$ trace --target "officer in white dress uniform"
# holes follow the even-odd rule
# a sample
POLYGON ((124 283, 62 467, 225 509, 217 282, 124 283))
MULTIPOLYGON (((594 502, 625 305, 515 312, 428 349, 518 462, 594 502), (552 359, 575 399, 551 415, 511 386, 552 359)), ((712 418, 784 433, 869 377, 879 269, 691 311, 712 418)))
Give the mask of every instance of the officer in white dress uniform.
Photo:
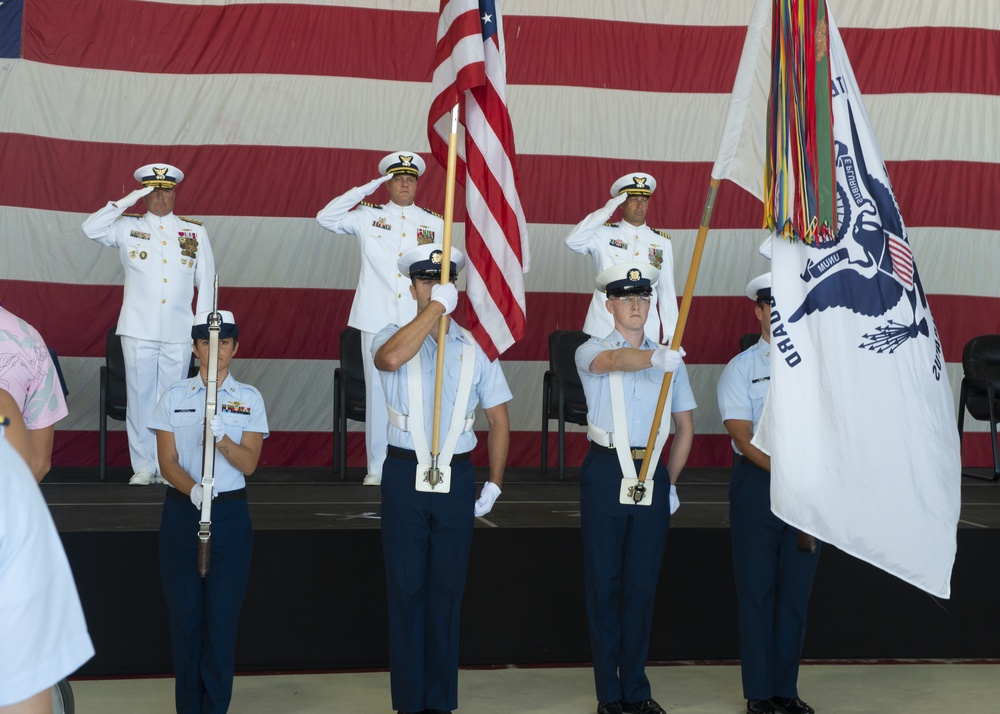
MULTIPOLYGON (((679 316, 673 277, 673 259, 670 235, 662 231, 649 228, 645 222, 649 200, 656 188, 656 180, 646 173, 633 172, 619 178, 612 186, 610 191, 612 198, 605 206, 591 214, 578 224, 566 239, 565 244, 575 252, 592 255, 599 273, 623 262, 645 262, 658 270, 659 276, 645 328, 645 335, 655 343, 668 344, 679 316), (618 206, 622 206, 622 221, 618 223, 607 223, 618 206)), ((605 307, 605 296, 595 289, 583 329, 588 335, 603 338, 614 329, 613 319, 605 307)))
POLYGON ((410 277, 397 269, 397 262, 406 251, 420 245, 439 243, 443 238, 443 221, 440 215, 414 205, 418 180, 425 170, 425 161, 413 152, 401 151, 386 155, 379 164, 379 177, 334 199, 317 214, 317 221, 326 229, 336 233, 355 235, 361 248, 361 273, 347 324, 362 332, 362 350, 366 387, 366 449, 368 472, 364 480, 365 485, 379 485, 387 447, 386 432, 388 421, 383 390, 371 357, 371 345, 375 334, 388 324, 404 325, 416 317, 416 303, 410 295, 410 277), (383 183, 387 184, 390 201, 382 206, 361 200, 373 193, 383 183))
POLYGON ((184 173, 170 164, 148 164, 136 170, 134 177, 143 187, 116 201, 109 203, 86 219, 82 227, 87 237, 105 246, 117 248, 125 271, 124 297, 116 332, 122 339, 126 376, 127 404, 126 423, 133 474, 130 485, 143 485, 164 482, 159 474, 155 439, 147 427, 155 405, 168 387, 186 377, 190 351, 190 327, 194 314, 192 310, 193 288, 198 287, 197 312, 212 310, 215 263, 207 232, 199 221, 174 215, 175 186, 183 180, 184 173), (142 198, 148 210, 144 215, 124 214, 124 210, 142 198))

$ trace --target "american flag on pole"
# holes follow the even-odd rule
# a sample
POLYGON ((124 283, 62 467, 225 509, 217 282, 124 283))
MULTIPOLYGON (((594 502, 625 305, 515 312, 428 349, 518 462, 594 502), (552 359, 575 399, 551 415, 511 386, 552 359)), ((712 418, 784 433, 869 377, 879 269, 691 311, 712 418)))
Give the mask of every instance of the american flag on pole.
POLYGON ((506 72, 505 49, 499 3, 493 0, 441 0, 428 130, 431 150, 442 166, 446 167, 451 108, 460 103, 460 121, 464 129, 464 142, 460 134, 457 179, 466 188, 466 251, 468 258, 467 293, 472 309, 466 313, 470 328, 487 355, 493 360, 525 334, 525 297, 523 273, 528 271, 529 256, 526 223, 520 200, 513 130, 505 98, 506 72))

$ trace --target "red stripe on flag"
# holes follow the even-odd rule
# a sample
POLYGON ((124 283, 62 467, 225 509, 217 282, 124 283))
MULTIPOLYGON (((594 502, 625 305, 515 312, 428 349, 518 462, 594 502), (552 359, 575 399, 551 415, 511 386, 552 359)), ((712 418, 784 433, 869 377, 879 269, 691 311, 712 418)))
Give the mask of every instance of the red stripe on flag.
POLYGON ((913 283, 914 264, 912 252, 906 242, 893 235, 889 235, 887 240, 892 261, 894 271, 903 284, 908 288, 912 287, 913 283))
MULTIPOLYGON (((0 150, 6 171, 18 181, 0 181, 0 205, 88 214, 133 190, 132 172, 155 155, 183 168, 187 177, 177 190, 177 213, 188 216, 245 215, 251 205, 256 216, 312 217, 334 196, 350 187, 352 180, 369 175, 389 148, 376 150, 230 145, 132 145, 74 141, 0 132, 0 150), (87 166, 87 180, 62 191, 39 166, 87 166), (218 176, 258 174, 263 165, 275 176, 295 176, 295 181, 219 183, 218 176)), ((1000 224, 1000 203, 988 198, 1000 190, 1000 164, 953 161, 889 161, 887 165, 896 196, 908 226, 933 226, 993 230, 1000 224)), ((636 168, 635 160, 579 156, 519 155, 516 163, 522 181, 520 197, 528 221, 567 225, 567 232, 591 210, 607 202, 607 188, 616 178, 636 168), (586 181, 567 181, 566 176, 587 176, 586 181)), ((649 225, 696 229, 700 220, 712 163, 643 161, 643 169, 658 179, 658 192, 650 201, 649 225)), ((762 203, 742 189, 725 180, 721 185, 712 218, 712 229, 760 229, 762 203)), ((420 181, 417 203, 438 211, 444 192, 445 172, 432 161, 420 181)), ((456 222, 465 218, 461 190, 456 196, 456 222)), ((389 200, 384 188, 367 199, 379 203, 389 200)))
MULTIPOLYGON (((354 291, 283 288, 238 288, 220 287, 220 304, 235 313, 242 327, 240 358, 339 360, 339 334, 345 327, 354 291), (321 325, 322 329, 300 329, 303 314, 309 315, 309 325, 321 325)), ((37 328, 45 340, 61 357, 104 357, 106 330, 116 324, 122 298, 122 286, 82 285, 6 280, 0 282, 0 299, 6 308, 37 328)), ((760 329, 744 296, 695 296, 684 338, 687 364, 726 364, 738 351, 739 337, 760 329)), ((503 356, 503 362, 548 361, 548 335, 555 330, 581 329, 591 296, 574 293, 532 292, 527 294, 527 319, 532 329, 503 356)), ((960 364, 965 342, 981 334, 1000 334, 1000 298, 934 294, 927 297, 941 337, 945 361, 960 364)), ((464 297, 455 315, 458 322, 466 325, 464 297)))
MULTIPOLYGON (((259 466, 264 467, 331 467, 331 482, 340 478, 332 473, 332 435, 330 431, 272 432, 264 443, 259 466)), ((99 463, 99 432, 57 430, 55 434, 52 461, 54 467, 97 467, 99 463)), ((729 436, 720 434, 695 434, 692 449, 686 465, 691 468, 729 468, 732 463, 729 436)), ((508 467, 540 469, 541 431, 512 431, 508 467)), ((963 438, 963 465, 971 467, 992 466, 992 456, 989 432, 966 432, 963 438)), ((107 461, 110 467, 129 467, 129 459, 126 432, 114 430, 108 433, 107 461)), ((565 435, 566 464, 569 469, 578 469, 589 447, 585 433, 571 432, 565 435)), ((354 431, 347 434, 347 466, 352 469, 360 469, 365 466, 364 432, 354 431)), ((554 422, 550 425, 548 451, 549 456, 548 473, 555 481, 557 470, 557 439, 554 422)), ((487 466, 486 433, 477 431, 479 441, 472 455, 473 464, 481 468, 487 466)), ((349 474, 350 479, 359 480, 363 471, 349 474)))
MULTIPOLYGON (((386 47, 386 38, 434 37, 438 16, 433 13, 300 4, 193 5, 112 0, 50 0, 25 4, 23 57, 36 61, 73 67, 176 74, 278 74, 361 77, 384 80, 427 81, 430 68, 435 66, 433 50, 424 43, 409 41, 406 52, 358 51, 358 47, 386 47), (122 42, 142 27, 142 43, 122 42), (295 52, 275 37, 296 39, 295 52), (254 51, 231 52, 237 45, 254 51)), ((702 26, 612 22, 602 19, 510 15, 507 23, 517 29, 507 37, 509 84, 606 88, 638 91, 730 94, 745 34, 745 26, 702 26), (626 71, 634 57, 652 58, 672 71, 626 71), (626 58, 608 63, 605 53, 585 51, 595 47, 629 47, 626 58), (710 61, 689 47, 714 47, 710 61)), ((1000 95, 1000 31, 969 27, 910 27, 891 29, 841 28, 862 91, 867 94, 937 92, 1000 95), (954 57, 956 47, 968 58, 961 62, 940 62, 939 57, 954 57), (900 51, 900 47, 921 47, 921 52, 900 51)))

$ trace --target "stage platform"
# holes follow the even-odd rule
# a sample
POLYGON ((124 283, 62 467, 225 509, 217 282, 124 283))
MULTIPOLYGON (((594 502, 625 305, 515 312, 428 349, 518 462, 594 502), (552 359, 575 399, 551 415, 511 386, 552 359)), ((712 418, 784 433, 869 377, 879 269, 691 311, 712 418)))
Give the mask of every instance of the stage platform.
MULTIPOLYGON (((237 666, 240 671, 297 671, 386 667, 388 654, 384 579, 379 528, 379 488, 361 486, 362 470, 350 468, 344 481, 326 469, 266 469, 254 473, 248 490, 256 537, 250 585, 242 613, 237 666)), ((477 522, 463 611, 462 665, 585 663, 590 657, 584 605, 577 472, 569 468, 565 482, 528 468, 508 471, 502 496, 492 513, 477 522)), ((805 658, 830 660, 939 658, 990 659, 1000 657, 1000 617, 994 603, 1000 580, 996 566, 1000 536, 1000 484, 964 478, 962 511, 951 600, 938 600, 832 547, 824 547, 811 603, 805 658)), ((110 468, 107 481, 99 482, 96 469, 57 468, 41 484, 75 574, 98 655, 80 671, 84 676, 170 673, 165 603, 159 583, 157 535, 164 486, 129 487, 127 470, 110 468)), ((733 660, 738 658, 736 603, 732 581, 728 515, 728 469, 685 470, 679 490, 682 506, 672 520, 655 608, 651 661, 733 660)), ((486 468, 476 470, 479 482, 487 478, 486 468)))

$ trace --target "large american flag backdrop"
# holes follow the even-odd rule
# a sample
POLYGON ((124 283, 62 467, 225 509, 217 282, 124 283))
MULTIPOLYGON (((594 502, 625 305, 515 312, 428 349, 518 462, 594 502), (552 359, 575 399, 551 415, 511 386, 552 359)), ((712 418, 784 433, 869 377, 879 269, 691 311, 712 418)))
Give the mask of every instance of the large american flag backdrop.
MULTIPOLYGON (((294 1, 6 0, 0 7, 0 279, 0 301, 36 326, 59 355, 70 391, 70 416, 57 425, 54 464, 92 466, 97 462, 98 380, 106 331, 116 320, 122 297, 122 270, 116 254, 86 240, 79 225, 90 212, 132 190, 134 168, 153 161, 173 162, 188 174, 178 190, 177 213, 206 221, 221 277, 220 303, 240 319, 242 338, 235 374, 264 392, 272 434, 261 457, 264 465, 319 466, 331 464, 332 378, 360 264, 356 240, 322 231, 313 216, 333 197, 376 176, 380 156, 403 147, 428 154, 427 123, 439 0, 294 1)), ((540 391, 551 330, 581 328, 593 285, 593 264, 565 248, 562 241, 573 225, 605 202, 612 180, 632 170, 646 170, 659 180, 648 223, 672 234, 676 285, 684 284, 752 3, 748 0, 622 2, 618 0, 509 0, 503 7, 508 76, 507 97, 517 143, 522 202, 531 237, 532 271, 525 276, 527 335, 501 357, 513 389, 511 465, 537 465, 540 442, 540 391)), ((963 345, 971 337, 1000 329, 1000 5, 969 0, 845 0, 832 4, 884 154, 943 342, 948 374, 958 395, 963 345)), ((761 239, 761 203, 733 184, 722 183, 684 342, 698 407, 692 466, 724 466, 731 460, 714 398, 717 377, 754 323, 742 287, 761 267, 755 251, 761 239)), ((444 194, 444 170, 429 160, 417 202, 440 212, 444 194)), ((967 466, 991 463, 989 437, 976 422, 963 452, 967 466)), ((124 431, 113 432, 109 449, 112 464, 127 464, 124 431)), ((575 429, 568 442, 569 464, 581 461, 586 436, 575 429)), ((465 196, 458 191, 455 241, 462 248, 465 196)), ((354 431, 350 464, 363 463, 363 435, 354 431)))

